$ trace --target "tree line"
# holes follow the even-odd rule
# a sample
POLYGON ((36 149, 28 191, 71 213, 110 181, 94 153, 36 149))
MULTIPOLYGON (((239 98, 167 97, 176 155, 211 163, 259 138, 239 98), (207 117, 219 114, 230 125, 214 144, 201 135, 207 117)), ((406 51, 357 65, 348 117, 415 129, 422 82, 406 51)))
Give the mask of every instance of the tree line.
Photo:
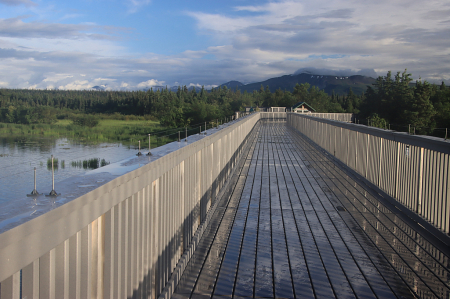
POLYGON ((38 123, 52 123, 59 119, 70 118, 74 119, 74 123, 82 124, 85 120, 92 121, 93 120, 79 115, 108 115, 114 118, 118 118, 138 116, 159 120, 163 126, 181 127, 231 116, 236 111, 244 111, 246 107, 290 107, 301 101, 305 101, 314 107, 317 111, 330 112, 345 112, 340 103, 338 97, 334 100, 323 91, 306 83, 301 85, 297 84, 292 92, 288 91, 277 90, 273 93, 266 87, 252 93, 242 92, 238 89, 234 90, 224 87, 219 87, 208 91, 203 88, 199 91, 181 86, 176 92, 168 89, 141 91, 80 91, 9 89, 0 89, 0 122, 29 124, 38 123))
POLYGON ((417 128, 416 133, 421 134, 431 134, 435 128, 450 128, 450 89, 443 82, 439 85, 431 84, 427 81, 417 80, 413 85, 411 75, 405 71, 394 75, 390 72, 385 76, 378 77, 373 85, 368 87, 358 108, 360 117, 365 118, 372 119, 374 125, 381 127, 385 124, 394 124, 414 127, 417 128))
POLYGON ((182 86, 176 92, 168 89, 141 91, 39 90, 17 89, 0 89, 0 122, 29 124, 40 123, 52 123, 59 119, 69 118, 79 125, 96 125, 95 117, 110 117, 114 118, 135 117, 158 120, 165 126, 182 127, 222 118, 233 115, 235 111, 243 111, 247 107, 291 107, 299 102, 308 102, 317 112, 356 113, 359 119, 372 119, 372 124, 380 126, 388 123, 406 125, 410 124, 418 128, 419 133, 429 133, 435 128, 450 128, 450 90, 444 83, 437 85, 420 80, 413 83, 411 77, 406 71, 402 73, 398 72, 394 77, 390 71, 386 76, 379 76, 373 86, 369 86, 364 93, 357 95, 350 89, 346 95, 328 94, 318 88, 307 83, 296 85, 292 91, 278 89, 273 92, 266 86, 250 93, 221 86, 208 91, 203 88, 199 91, 182 86))

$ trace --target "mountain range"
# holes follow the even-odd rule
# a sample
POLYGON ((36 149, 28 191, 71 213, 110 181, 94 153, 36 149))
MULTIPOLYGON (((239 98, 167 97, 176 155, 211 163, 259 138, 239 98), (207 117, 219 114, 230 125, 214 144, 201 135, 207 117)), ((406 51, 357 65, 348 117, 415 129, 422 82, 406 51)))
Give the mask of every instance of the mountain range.
MULTIPOLYGON (((238 89, 242 92, 246 91, 250 93, 260 90, 262 85, 264 89, 268 86, 271 92, 275 92, 277 89, 293 91, 296 84, 300 84, 307 83, 320 89, 325 91, 329 96, 333 93, 340 95, 347 94, 351 88, 355 94, 360 94, 366 91, 367 87, 373 84, 377 75, 373 69, 362 70, 358 72, 353 72, 350 70, 336 70, 309 68, 304 68, 297 70, 293 75, 286 75, 279 77, 271 78, 264 81, 245 84, 238 81, 230 81, 219 86, 234 90, 238 89)), ((180 86, 152 86, 153 91, 165 89, 176 92, 180 86)), ((107 90, 106 85, 91 87, 95 90, 107 90)), ((198 93, 202 89, 198 87, 191 86, 187 89, 191 90, 195 88, 198 93)), ((151 88, 141 89, 146 91, 151 88)))
POLYGON ((225 86, 228 88, 234 89, 239 88, 241 92, 246 91, 250 93, 255 90, 259 91, 262 85, 264 89, 268 86, 271 92, 273 92, 278 89, 290 91, 293 91, 296 84, 300 84, 307 83, 320 89, 331 95, 334 90, 335 94, 343 95, 341 94, 347 94, 350 88, 356 94, 360 94, 366 91, 367 87, 371 85, 375 82, 374 78, 361 75, 343 76, 323 75, 319 75, 308 73, 301 73, 299 74, 289 75, 273 78, 260 82, 247 84, 243 84, 237 81, 231 81, 221 85, 221 87, 225 86))

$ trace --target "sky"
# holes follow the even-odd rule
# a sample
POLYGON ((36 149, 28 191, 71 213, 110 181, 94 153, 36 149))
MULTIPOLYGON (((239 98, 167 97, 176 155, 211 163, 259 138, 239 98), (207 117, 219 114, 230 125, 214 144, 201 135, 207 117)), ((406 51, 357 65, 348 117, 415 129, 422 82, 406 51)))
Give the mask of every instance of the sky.
POLYGON ((373 69, 377 75, 407 70, 415 80, 420 79, 435 83, 450 82, 450 1, 386 0, 329 0, 277 1, 211 0, 207 1, 155 0, 0 0, 0 88, 69 89, 89 89, 96 85, 111 90, 130 90, 145 89, 155 86, 203 86, 209 88, 234 80, 244 83, 258 82, 270 78, 294 73, 303 68, 339 70, 361 74, 373 69))

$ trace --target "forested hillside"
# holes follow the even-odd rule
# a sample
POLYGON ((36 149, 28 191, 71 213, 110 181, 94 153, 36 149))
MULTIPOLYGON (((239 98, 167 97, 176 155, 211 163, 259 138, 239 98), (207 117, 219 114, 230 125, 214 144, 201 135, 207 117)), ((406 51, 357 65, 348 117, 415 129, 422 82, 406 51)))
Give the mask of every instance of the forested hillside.
POLYGON ((436 136, 441 136, 445 129, 450 127, 450 89, 443 83, 440 85, 434 85, 424 81, 417 81, 411 88, 411 74, 407 74, 406 70, 402 73, 398 72, 394 77, 389 71, 386 76, 378 77, 372 88, 369 86, 359 107, 360 111, 359 116, 362 118, 368 118, 372 120, 372 125, 383 127, 391 123, 393 129, 407 131, 414 128, 417 134, 430 134, 434 132, 436 136), (439 135, 437 131, 441 132, 439 135))

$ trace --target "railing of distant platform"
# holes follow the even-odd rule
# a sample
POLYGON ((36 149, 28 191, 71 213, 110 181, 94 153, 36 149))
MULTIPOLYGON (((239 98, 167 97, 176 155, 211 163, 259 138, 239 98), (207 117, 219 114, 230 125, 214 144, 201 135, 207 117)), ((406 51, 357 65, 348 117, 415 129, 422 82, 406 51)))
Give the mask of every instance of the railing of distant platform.
POLYGON ((0 299, 39 298, 156 298, 164 288, 174 288, 167 285, 172 273, 182 273, 184 265, 177 266, 180 256, 191 256, 208 220, 207 213, 216 201, 216 196, 238 160, 248 135, 259 119, 259 114, 254 113, 235 123, 165 156, 117 178, 92 191, 40 216, 0 234, 0 299))
POLYGON ((340 121, 345 122, 353 122, 354 120, 354 114, 350 113, 309 113, 311 114, 306 114, 315 117, 327 119, 340 121))
POLYGON ((450 168, 449 163, 450 143, 445 140, 426 136, 418 136, 354 124, 350 124, 331 120, 321 119, 296 113, 288 113, 287 118, 288 124, 299 131, 325 150, 402 204, 448 235, 450 231, 450 195, 449 184, 450 168))
MULTIPOLYGON (((261 119, 267 119, 279 120, 283 119, 286 120, 286 112, 290 112, 290 108, 282 107, 272 107, 265 109, 269 111, 257 111, 261 114, 261 119)), ((306 115, 321 118, 340 121, 345 122, 354 122, 355 118, 354 114, 350 113, 305 113, 306 115)), ((235 113, 236 119, 255 112, 239 112, 239 111, 235 113)))

